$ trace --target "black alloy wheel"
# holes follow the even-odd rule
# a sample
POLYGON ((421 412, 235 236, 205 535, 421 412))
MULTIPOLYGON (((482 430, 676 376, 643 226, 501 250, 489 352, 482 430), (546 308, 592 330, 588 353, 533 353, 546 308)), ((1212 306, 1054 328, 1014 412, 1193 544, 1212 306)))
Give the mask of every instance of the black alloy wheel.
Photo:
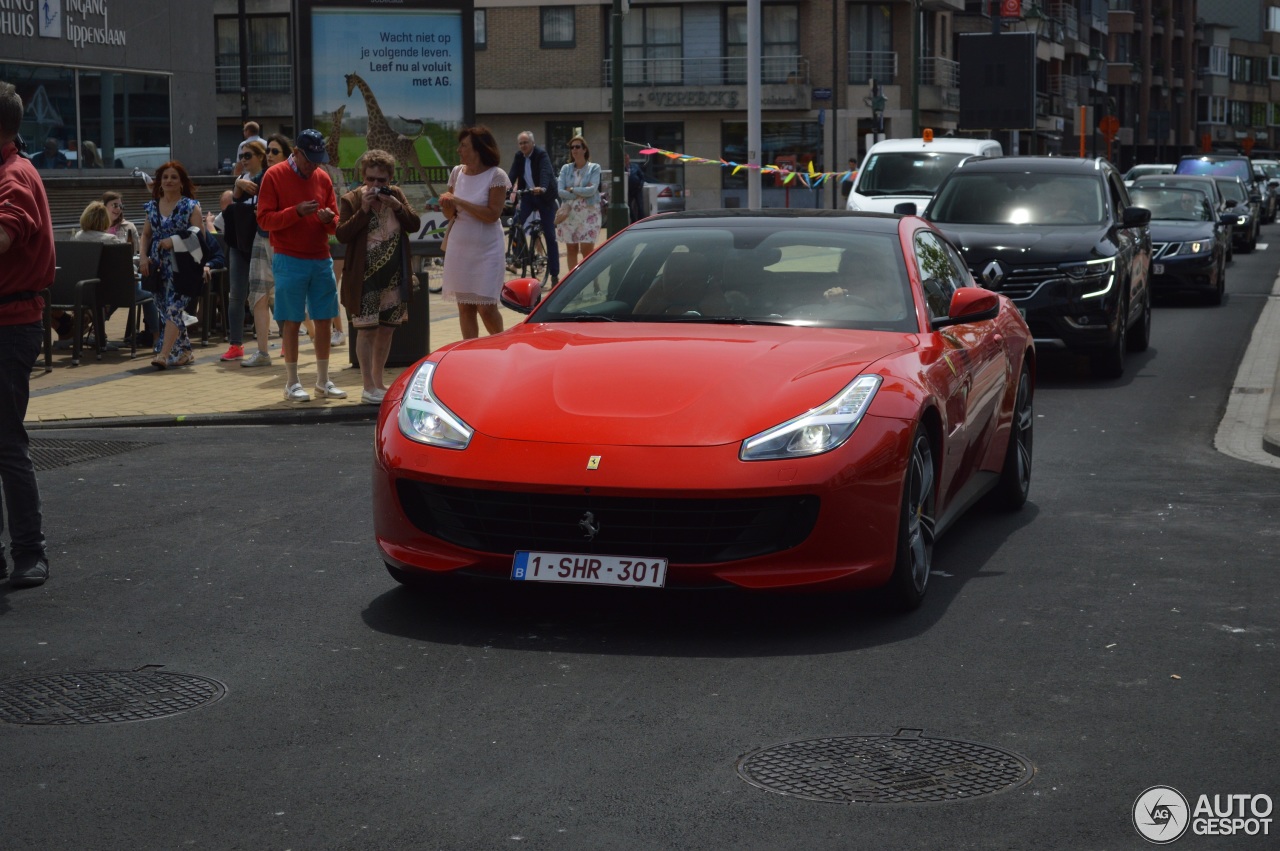
POLYGON ((1105 351, 1095 355, 1091 359, 1091 370, 1093 375, 1098 378, 1111 379, 1118 378, 1123 374, 1125 354, 1127 350, 1128 314, 1128 306, 1126 302, 1122 301, 1117 319, 1118 329, 1105 351))
POLYGON ((1033 390, 1029 364, 1024 359, 1012 412, 1009 440, 1001 473, 996 489, 997 497, 1007 509, 1016 511, 1024 506, 1028 497, 1032 471, 1034 429, 1033 390))
POLYGON ((1149 348, 1152 317, 1152 301, 1149 285, 1143 301, 1144 305, 1143 312, 1134 332, 1129 335, 1127 341, 1127 349, 1131 352, 1143 352, 1149 348))
POLYGON ((889 581, 888 589, 896 606, 905 612, 918 608, 926 594, 932 564, 936 519, 936 478, 932 447, 926 429, 918 424, 913 438, 904 484, 899 523, 895 567, 889 581))
POLYGON ((1218 306, 1222 304, 1225 292, 1226 265, 1224 261, 1219 267, 1216 286, 1207 294, 1206 299, 1207 303, 1212 306, 1218 306))

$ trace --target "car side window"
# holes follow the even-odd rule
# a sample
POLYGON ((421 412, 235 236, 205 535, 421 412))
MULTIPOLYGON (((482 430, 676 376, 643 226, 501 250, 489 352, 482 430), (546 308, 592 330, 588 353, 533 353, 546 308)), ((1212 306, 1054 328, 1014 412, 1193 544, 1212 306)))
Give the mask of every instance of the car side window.
POLYGON ((914 239, 914 247, 917 265, 920 271, 927 305, 932 318, 942 318, 948 315, 952 297, 957 287, 962 286, 970 277, 966 271, 962 277, 945 243, 930 231, 923 229, 916 232, 914 239))
POLYGON ((1107 182, 1116 221, 1121 222, 1124 210, 1130 205, 1129 197, 1121 182, 1115 179, 1114 176, 1109 176, 1107 182))

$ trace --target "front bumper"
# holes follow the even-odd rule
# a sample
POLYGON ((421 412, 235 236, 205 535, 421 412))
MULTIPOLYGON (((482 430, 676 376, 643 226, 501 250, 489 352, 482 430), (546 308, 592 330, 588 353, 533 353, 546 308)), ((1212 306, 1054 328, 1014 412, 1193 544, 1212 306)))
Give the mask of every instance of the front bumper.
POLYGON ((1158 292, 1169 292, 1212 289, 1217 286, 1217 259, 1213 251, 1205 254, 1193 255, 1183 255, 1162 258, 1153 262, 1151 281, 1152 290, 1158 292), (1154 268, 1157 264, 1163 269, 1162 273, 1156 275, 1154 268))
POLYGON ((514 552, 554 545, 556 551, 669 559, 668 587, 709 587, 847 589, 884 585, 893 570, 903 474, 913 423, 867 415, 848 444, 826 455, 780 462, 740 462, 737 446, 693 447, 592 446, 497 440, 478 433, 465 451, 444 450, 415 443, 399 434, 395 404, 386 406, 379 421, 373 475, 374 521, 377 544, 386 562, 407 572, 455 573, 499 579, 510 578, 514 552), (742 528, 743 546, 698 547, 699 535, 721 534, 731 520, 709 522, 705 509, 721 504, 735 509, 753 501, 784 504, 791 513, 782 519, 771 513, 779 538, 773 551, 737 558, 723 554, 760 552, 760 530, 742 528), (646 503, 654 506, 648 543, 642 543, 636 516, 646 503), (580 520, 590 510, 600 533, 588 542, 580 531, 580 520), (599 469, 587 471, 587 458, 600 455, 599 469))

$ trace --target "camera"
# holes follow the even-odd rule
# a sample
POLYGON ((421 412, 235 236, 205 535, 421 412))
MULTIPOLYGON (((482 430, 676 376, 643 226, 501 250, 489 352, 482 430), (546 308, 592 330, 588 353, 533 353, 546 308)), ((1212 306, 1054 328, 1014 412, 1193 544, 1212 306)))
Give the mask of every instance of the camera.
POLYGON ((377 194, 389 196, 393 194, 392 190, 388 187, 384 186, 377 189, 377 194))

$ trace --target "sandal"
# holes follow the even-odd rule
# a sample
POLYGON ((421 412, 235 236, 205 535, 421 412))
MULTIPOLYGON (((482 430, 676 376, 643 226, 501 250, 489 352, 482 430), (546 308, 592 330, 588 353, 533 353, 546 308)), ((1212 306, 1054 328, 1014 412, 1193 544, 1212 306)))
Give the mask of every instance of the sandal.
POLYGON ((159 370, 165 370, 168 365, 165 359, 158 357, 150 362, 152 366, 159 370))
POLYGON ((188 351, 170 357, 168 361, 169 366, 177 367, 191 365, 194 361, 194 356, 192 352, 188 351))

